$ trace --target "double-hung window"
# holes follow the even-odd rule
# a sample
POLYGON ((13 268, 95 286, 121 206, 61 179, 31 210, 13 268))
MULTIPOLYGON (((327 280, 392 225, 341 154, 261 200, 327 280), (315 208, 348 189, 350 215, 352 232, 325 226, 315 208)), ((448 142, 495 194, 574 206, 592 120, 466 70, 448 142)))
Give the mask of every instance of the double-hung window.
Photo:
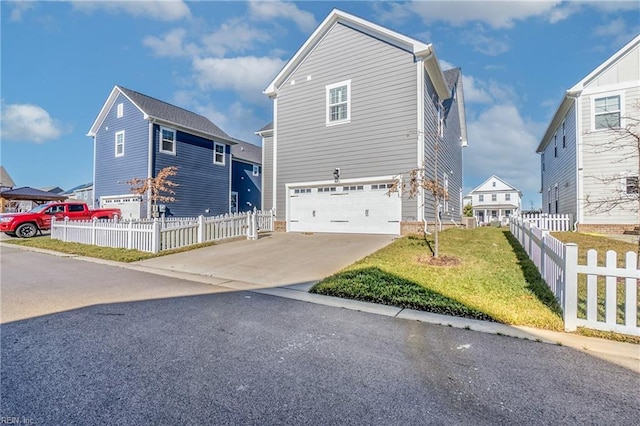
POLYGON ((347 80, 342 82, 326 86, 326 122, 327 126, 351 122, 351 90, 350 88, 351 80, 347 80))
POLYGON ((619 128, 621 124, 621 96, 619 95, 604 97, 594 99, 594 122, 595 130, 614 128, 619 128))
POLYGON ((510 193, 506 193, 505 196, 505 201, 510 201, 511 199, 511 195, 510 193))
POLYGON ((160 130, 161 141, 160 142, 160 152, 165 153, 176 155, 176 131, 172 129, 161 127, 160 130))
POLYGON ((214 164, 223 165, 225 165, 225 145, 220 143, 214 142, 214 158, 213 160, 214 164))
POLYGON ((479 202, 484 202, 484 196, 485 195, 481 194, 479 196, 479 202))
POLYGON ((119 103, 118 105, 117 103, 117 118, 122 118, 123 116, 123 103, 119 103))
POLYGON ((252 170, 252 175, 255 176, 259 176, 260 174, 260 166, 256 165, 253 165, 252 170))
POLYGON ((115 137, 115 156, 117 157, 124 156, 125 133, 125 131, 124 130, 122 131, 116 132, 115 137))
POLYGON ((492 194, 491 197, 491 201, 493 202, 497 201, 497 194, 492 194))

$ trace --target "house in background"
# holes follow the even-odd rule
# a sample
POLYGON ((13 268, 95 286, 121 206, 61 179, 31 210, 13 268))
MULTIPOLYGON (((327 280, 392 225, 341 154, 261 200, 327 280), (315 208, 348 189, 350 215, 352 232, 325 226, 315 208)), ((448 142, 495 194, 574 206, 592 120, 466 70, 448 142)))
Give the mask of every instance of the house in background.
POLYGON ((522 193, 517 189, 505 181, 494 175, 492 176, 469 193, 465 198, 471 203, 473 210, 473 217, 475 217, 478 224, 486 224, 497 221, 501 223, 508 222, 509 217, 519 215, 523 206, 521 205, 522 193))
POLYGON ((148 217, 152 216, 151 199, 133 194, 126 182, 136 178, 152 178, 165 167, 177 166, 177 175, 170 179, 179 185, 175 190, 176 201, 159 207, 167 214, 178 216, 218 215, 231 212, 232 206, 232 160, 231 147, 241 142, 231 137, 205 117, 121 86, 115 86, 100 111, 88 134, 94 140, 94 154, 93 205, 104 207, 117 207, 123 211, 123 217, 148 217))
POLYGON ((15 183, 9 174, 4 167, 5 166, 0 166, 0 191, 8 190, 13 188, 14 186, 15 188, 15 183))
MULTIPOLYGON (((571 214, 576 222, 578 231, 589 232, 620 233, 633 229, 638 224, 638 179, 639 167, 638 148, 631 137, 623 141, 615 128, 622 129, 634 124, 640 117, 640 34, 566 92, 537 149, 541 157, 541 178, 542 208, 544 213, 571 214)), ((635 134, 640 130, 636 125, 635 134)))
POLYGON ((63 191, 63 195, 67 195, 69 199, 77 200, 82 201, 90 205, 93 203, 93 182, 89 182, 72 188, 64 192, 63 191))
POLYGON ((231 213, 250 211, 254 209, 261 210, 262 152, 261 147, 237 140, 237 144, 231 146, 232 168, 232 172, 231 213))
POLYGON ((273 100, 273 123, 257 132, 263 139, 263 209, 276 208, 276 228, 297 232, 336 232, 398 234, 422 229, 425 221, 434 224, 436 220, 460 222, 462 206, 462 149, 467 142, 461 71, 457 68, 443 72, 432 46, 339 10, 333 10, 289 61, 264 91, 273 100), (436 140, 438 148, 438 179, 451 196, 436 209, 428 193, 421 191, 414 199, 387 192, 396 179, 425 164, 432 179, 436 140))

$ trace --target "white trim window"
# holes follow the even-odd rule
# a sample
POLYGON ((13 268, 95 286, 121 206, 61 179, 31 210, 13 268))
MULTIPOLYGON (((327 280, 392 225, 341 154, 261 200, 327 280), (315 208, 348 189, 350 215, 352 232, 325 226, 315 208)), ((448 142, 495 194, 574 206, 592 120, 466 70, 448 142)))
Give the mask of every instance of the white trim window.
POLYGON ((122 118, 123 116, 123 103, 119 103, 118 105, 117 103, 117 118, 122 118))
POLYGON ((491 196, 491 200, 492 202, 496 202, 497 200, 497 194, 492 194, 491 196))
POLYGON ((326 86, 326 122, 327 126, 341 124, 350 122, 351 118, 351 80, 340 82, 326 86))
POLYGON ((125 132, 124 130, 115 133, 115 157, 119 157, 124 156, 125 140, 125 132))
POLYGON ((176 155, 176 131, 172 129, 164 127, 160 127, 160 137, 159 150, 160 152, 169 154, 176 155))
POLYGON ((214 142, 213 163, 219 165, 225 165, 225 145, 217 142, 214 142))
POLYGON ((603 97, 593 99, 593 110, 594 130, 600 130, 612 128, 619 128, 621 124, 622 108, 621 110, 622 100, 621 94, 603 97))
POLYGON ((511 201, 511 195, 510 193, 506 193, 505 196, 505 201, 511 201))
POLYGON ((253 165, 252 171, 252 175, 255 176, 259 176, 260 174, 260 166, 258 165, 253 165))

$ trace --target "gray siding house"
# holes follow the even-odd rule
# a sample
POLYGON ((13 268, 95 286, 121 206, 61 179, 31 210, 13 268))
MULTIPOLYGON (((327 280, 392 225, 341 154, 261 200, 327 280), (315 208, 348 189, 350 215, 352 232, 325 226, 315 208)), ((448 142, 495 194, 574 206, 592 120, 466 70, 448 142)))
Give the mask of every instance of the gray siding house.
POLYGON ((541 157, 541 183, 542 209, 544 213, 572 214, 579 231, 588 232, 621 233, 637 226, 639 213, 638 196, 638 184, 639 162, 637 145, 632 137, 621 137, 623 128, 638 132, 637 123, 640 118, 640 34, 566 92, 537 149, 541 157))
POLYGON ((404 194, 387 194, 388 189, 396 179, 406 178, 411 170, 426 165, 428 177, 433 178, 433 164, 437 146, 439 182, 448 188, 449 198, 439 206, 439 218, 443 223, 460 222, 462 206, 462 149, 467 143, 461 71, 457 69, 442 72, 432 45, 423 43, 339 10, 333 10, 263 92, 273 100, 273 122, 257 132, 263 139, 263 209, 275 208, 277 228, 297 232, 335 232, 399 234, 423 228, 423 221, 433 224, 436 219, 434 204, 428 194, 421 192, 411 199, 404 194))

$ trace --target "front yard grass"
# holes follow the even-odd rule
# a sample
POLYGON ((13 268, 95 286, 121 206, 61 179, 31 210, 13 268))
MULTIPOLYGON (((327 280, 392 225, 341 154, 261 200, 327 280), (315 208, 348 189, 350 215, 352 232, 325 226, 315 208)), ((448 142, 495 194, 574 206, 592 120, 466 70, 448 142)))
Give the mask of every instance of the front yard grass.
POLYGON ((460 263, 455 266, 432 266, 420 261, 421 257, 431 254, 429 244, 433 243, 420 236, 411 236, 398 239, 388 246, 315 285, 311 292, 459 316, 480 319, 488 319, 506 324, 529 326, 558 331, 563 329, 560 307, 532 263, 507 228, 482 227, 473 230, 449 229, 440 234, 440 254, 460 258, 460 263))
POLYGON ((65 242, 53 239, 48 236, 36 237, 38 238, 3 240, 7 243, 24 246, 51 250, 74 255, 90 257, 112 261, 129 263, 166 255, 178 253, 204 247, 210 246, 215 244, 214 242, 204 243, 172 250, 163 251, 157 254, 135 250, 95 246, 77 243, 65 242))

